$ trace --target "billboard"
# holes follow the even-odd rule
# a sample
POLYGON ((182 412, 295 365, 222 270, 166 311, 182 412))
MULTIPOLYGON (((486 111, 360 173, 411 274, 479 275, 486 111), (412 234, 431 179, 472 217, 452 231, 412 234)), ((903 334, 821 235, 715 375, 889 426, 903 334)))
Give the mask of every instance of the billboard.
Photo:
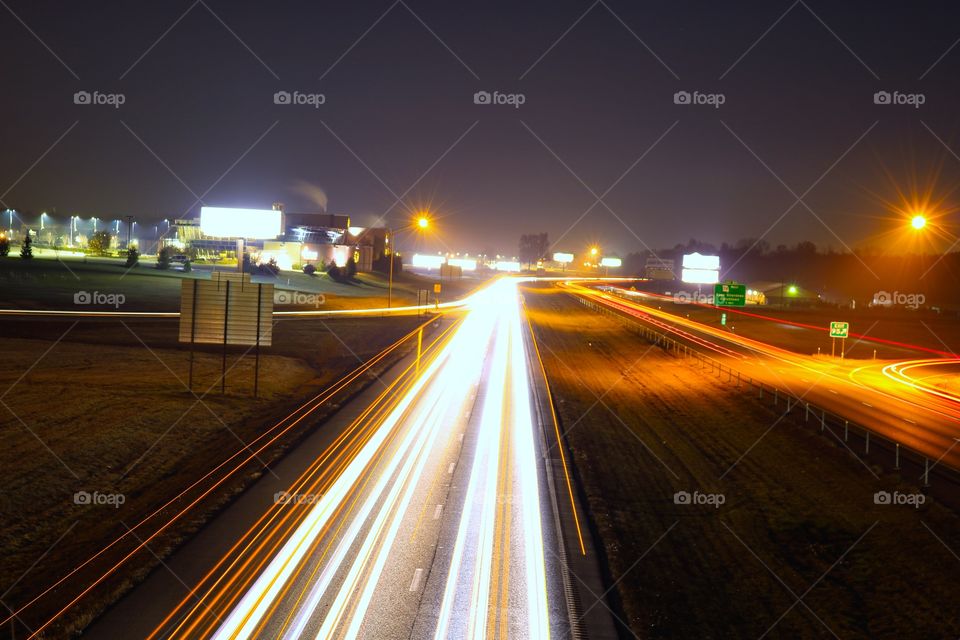
POLYGON ((202 233, 208 236, 224 238, 263 239, 276 238, 282 234, 282 211, 270 209, 253 209, 201 206, 200 225, 202 233))
POLYGON ((683 267, 681 277, 682 281, 686 283, 705 284, 715 284, 719 282, 719 256, 713 256, 703 255, 696 252, 691 254, 684 254, 682 264, 683 267))
POLYGON ((622 264, 622 260, 620 258, 612 257, 603 257, 600 262, 600 266, 607 267, 619 268, 622 264))
POLYGON ((248 273, 213 272, 210 280, 182 279, 181 308, 179 331, 179 341, 189 343, 270 346, 272 341, 274 288, 272 284, 253 284, 248 273))

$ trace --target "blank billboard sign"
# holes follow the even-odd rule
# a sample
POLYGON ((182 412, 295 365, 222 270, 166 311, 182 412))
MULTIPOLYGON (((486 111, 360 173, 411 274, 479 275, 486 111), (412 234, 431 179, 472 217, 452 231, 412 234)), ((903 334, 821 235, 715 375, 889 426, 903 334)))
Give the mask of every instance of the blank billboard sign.
POLYGON ((201 210, 200 223, 201 231, 208 236, 224 238, 265 239, 278 237, 282 232, 282 212, 278 210, 269 210, 217 207, 202 206, 201 210))
POLYGON ((181 290, 181 310, 179 332, 179 342, 206 344, 257 345, 259 332, 259 346, 270 346, 272 341, 272 320, 274 289, 272 284, 252 284, 249 274, 214 272, 210 280, 183 280, 181 290))

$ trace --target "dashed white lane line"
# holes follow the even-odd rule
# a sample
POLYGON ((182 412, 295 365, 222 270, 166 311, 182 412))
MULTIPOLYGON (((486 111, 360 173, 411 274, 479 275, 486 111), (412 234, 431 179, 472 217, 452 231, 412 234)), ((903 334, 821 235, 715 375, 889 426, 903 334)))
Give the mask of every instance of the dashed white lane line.
POLYGON ((409 591, 412 592, 418 591, 423 572, 423 568, 417 568, 414 573, 413 579, 410 584, 409 591))
POLYGON ((462 444, 465 434, 466 433, 461 433, 459 436, 459 440, 462 444))
POLYGON ((904 421, 905 421, 911 424, 916 425, 916 422, 912 420, 905 418, 904 417, 904 421))
POLYGON ((868 407, 873 408, 873 405, 870 404, 866 402, 862 402, 863 405, 868 407))
POLYGON ((448 474, 453 474, 455 466, 455 463, 450 463, 448 467, 448 474))
POLYGON ((434 520, 436 520, 440 518, 442 512, 443 506, 442 504, 437 504, 435 508, 434 515, 434 520))
POLYGON ((838 392, 832 389, 828 389, 829 392, 837 396, 838 392))

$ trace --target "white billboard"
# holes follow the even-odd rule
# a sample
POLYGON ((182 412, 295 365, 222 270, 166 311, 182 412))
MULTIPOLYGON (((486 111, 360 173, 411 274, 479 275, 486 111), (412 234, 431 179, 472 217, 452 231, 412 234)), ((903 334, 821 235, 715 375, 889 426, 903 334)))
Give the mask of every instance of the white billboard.
POLYGON ((600 262, 600 266, 607 267, 619 268, 622 264, 622 259, 615 257, 603 257, 600 262))
POLYGON ((691 254, 684 254, 682 265, 685 269, 695 269, 720 270, 719 256, 703 255, 695 252, 691 254))
POLYGON ((553 260, 558 263, 563 264, 568 264, 573 262, 574 257, 572 253, 562 252, 554 252, 553 255, 553 260))
POLYGON ((282 234, 282 211, 270 209, 252 209, 202 206, 200 220, 201 231, 208 236, 228 238, 261 239, 276 238, 282 234))
POLYGON ((690 269, 684 268, 682 271, 682 281, 686 283, 709 284, 715 284, 719 282, 719 271, 710 269, 690 269))

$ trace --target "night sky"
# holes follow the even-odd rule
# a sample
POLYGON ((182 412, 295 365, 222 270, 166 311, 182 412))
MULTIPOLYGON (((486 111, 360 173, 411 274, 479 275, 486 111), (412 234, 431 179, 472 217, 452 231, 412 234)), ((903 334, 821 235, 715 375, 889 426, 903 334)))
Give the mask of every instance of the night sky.
POLYGON ((367 225, 386 213, 390 225, 402 226, 414 208, 429 207, 437 220, 432 249, 515 252, 519 233, 547 231, 559 250, 577 250, 598 241, 608 254, 667 247, 694 237, 719 244, 762 235, 772 245, 808 240, 837 249, 875 243, 897 218, 884 201, 897 201, 897 191, 932 190, 943 214, 952 211, 960 175, 960 45, 960 7, 954 2, 727 2, 440 3, 188 2, 7 2, 0 11, 4 48, 0 190, 5 207, 107 218, 133 214, 141 221, 196 213, 201 200, 209 205, 263 207, 280 200, 292 211, 318 210, 325 193, 329 212, 349 214, 356 225, 367 225), (121 107, 73 104, 76 91, 124 94, 121 107), (324 94, 322 106, 273 104, 276 91, 324 94), (476 91, 524 94, 522 106, 473 104, 476 91), (922 106, 873 104, 876 91, 924 94, 922 106), (676 91, 724 94, 722 106, 674 104, 676 91))

